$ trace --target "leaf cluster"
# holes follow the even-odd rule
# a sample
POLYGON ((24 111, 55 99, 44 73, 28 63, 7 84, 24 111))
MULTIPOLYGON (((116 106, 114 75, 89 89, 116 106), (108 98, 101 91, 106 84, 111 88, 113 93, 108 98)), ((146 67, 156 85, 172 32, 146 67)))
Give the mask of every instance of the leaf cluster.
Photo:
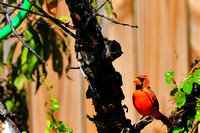
MULTIPOLYGON (((169 129, 169 131, 173 131, 174 133, 183 132, 191 132, 196 129, 196 127, 195 120, 200 121, 200 68, 198 68, 191 74, 178 86, 175 83, 175 88, 174 86, 170 93, 171 98, 175 99, 175 102, 177 106, 178 107, 174 109, 171 114, 170 117, 174 122, 175 124, 175 128, 169 129)), ((171 83, 174 79, 174 72, 167 72, 168 73, 165 73, 166 78, 166 82, 169 86, 171 83)))

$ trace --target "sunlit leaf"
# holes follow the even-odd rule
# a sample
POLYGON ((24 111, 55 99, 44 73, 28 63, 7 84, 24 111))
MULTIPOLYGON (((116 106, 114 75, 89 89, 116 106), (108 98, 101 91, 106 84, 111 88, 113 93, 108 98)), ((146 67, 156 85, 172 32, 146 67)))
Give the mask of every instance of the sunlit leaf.
POLYGON ((10 67, 10 65, 12 61, 13 56, 17 43, 16 42, 13 44, 12 45, 10 48, 10 50, 7 57, 7 65, 6 63, 7 67, 10 67))
POLYGON ((50 105, 52 110, 59 111, 60 109, 60 107, 57 102, 52 102, 54 103, 50 103, 52 104, 50 105))
POLYGON ((195 82, 199 84, 200 84, 200 69, 198 69, 193 73, 194 81, 195 82))
POLYGON ((196 111, 195 119, 196 118, 199 122, 200 120, 200 109, 199 107, 196 111))
POLYGON ((24 76, 25 75, 21 74, 19 76, 15 78, 14 82, 14 86, 15 85, 17 89, 21 89, 23 87, 24 83, 24 76))
POLYGON ((21 66, 22 66, 27 63, 28 52, 29 52, 28 48, 24 47, 21 55, 21 66))
POLYGON ((50 133, 50 131, 51 130, 47 129, 46 128, 45 133, 50 133))
POLYGON ((175 127, 172 132, 173 133, 179 133, 183 131, 184 131, 184 127, 175 127))
POLYGON ((186 97, 184 92, 180 91, 179 91, 176 96, 177 96, 176 105, 180 108, 184 105, 186 101, 186 97))
POLYGON ((59 19, 59 20, 64 21, 69 21, 69 18, 66 16, 61 16, 59 19))
POLYGON ((13 100, 7 100, 5 103, 9 112, 12 111, 14 104, 12 101, 13 100))
POLYGON ((50 129, 51 121, 52 120, 47 119, 46 121, 47 127, 49 127, 50 129))
POLYGON ((184 81, 183 86, 183 91, 187 94, 189 95, 191 92, 193 87, 193 83, 194 79, 192 77, 188 79, 190 81, 184 81))
POLYGON ((25 41, 28 41, 33 38, 33 34, 28 30, 25 30, 25 36, 24 37, 25 41))
POLYGON ((167 72, 167 74, 166 72, 164 76, 166 77, 166 81, 167 85, 170 85, 172 80, 175 73, 173 72, 167 72))
POLYGON ((110 17, 112 16, 112 8, 110 2, 106 2, 105 7, 106 10, 109 18, 110 17))

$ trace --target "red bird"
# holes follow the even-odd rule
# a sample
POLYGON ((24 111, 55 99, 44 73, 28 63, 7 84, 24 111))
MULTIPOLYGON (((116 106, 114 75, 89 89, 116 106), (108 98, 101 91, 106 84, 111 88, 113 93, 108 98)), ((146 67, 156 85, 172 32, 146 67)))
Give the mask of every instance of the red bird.
POLYGON ((157 99, 155 95, 151 89, 150 90, 149 82, 146 76, 147 75, 140 75, 135 78, 134 83, 136 85, 136 89, 133 94, 132 101, 133 99, 133 103, 136 109, 142 116, 146 116, 151 115, 156 119, 161 120, 163 123, 169 127, 173 126, 173 122, 164 115, 159 111, 159 104, 157 99))

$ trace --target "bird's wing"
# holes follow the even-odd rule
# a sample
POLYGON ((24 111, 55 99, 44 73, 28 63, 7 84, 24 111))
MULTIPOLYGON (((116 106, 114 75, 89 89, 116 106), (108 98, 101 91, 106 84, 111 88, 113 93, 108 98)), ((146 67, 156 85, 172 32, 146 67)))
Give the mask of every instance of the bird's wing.
POLYGON ((153 105, 155 105, 155 108, 156 106, 159 110, 159 104, 155 94, 154 93, 150 88, 151 87, 145 89, 147 90, 145 91, 149 92, 147 94, 153 105))

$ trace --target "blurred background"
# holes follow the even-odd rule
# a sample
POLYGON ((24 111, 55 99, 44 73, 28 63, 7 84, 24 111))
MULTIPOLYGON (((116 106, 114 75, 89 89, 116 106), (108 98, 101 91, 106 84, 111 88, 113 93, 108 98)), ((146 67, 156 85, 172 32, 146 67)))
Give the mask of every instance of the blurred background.
MULTIPOLYGON (((120 22, 139 26, 139 29, 117 25, 103 18, 100 21, 103 35, 109 39, 118 41, 122 47, 123 55, 113 62, 114 65, 117 71, 121 73, 123 80, 123 84, 122 88, 125 95, 125 99, 123 102, 128 108, 127 118, 132 120, 132 125, 139 120, 141 116, 135 110, 132 103, 132 94, 135 88, 133 82, 134 78, 138 75, 144 74, 148 76, 152 90, 154 91, 160 104, 160 111, 167 116, 175 106, 174 102, 170 97, 169 93, 173 86, 174 85, 169 86, 166 84, 164 75, 166 72, 173 71, 175 72, 175 79, 178 85, 185 79, 189 72, 191 63, 199 56, 200 44, 200 1, 194 0, 122 0, 112 0, 114 11, 117 14, 117 18, 113 17, 116 20, 120 22)), ((52 62, 48 60, 47 72, 48 71, 47 81, 54 86, 51 92, 53 97, 55 97, 61 107, 59 113, 56 113, 56 118, 63 121, 64 124, 73 129, 73 133, 97 133, 95 125, 86 118, 86 114, 91 116, 95 115, 94 109, 92 105, 91 99, 87 99, 85 94, 88 86, 79 70, 70 70, 68 76, 72 79, 68 79, 64 73, 60 79, 51 66, 52 62)), ((35 83, 26 83, 29 87, 28 91, 29 119, 30 133, 42 133, 47 128, 46 123, 48 108, 44 107, 45 103, 48 99, 48 94, 45 87, 43 85, 35 95, 35 83)), ((159 121, 155 120, 146 127, 142 132, 159 133, 165 132, 165 126, 159 121)), ((66 15, 69 17, 69 13, 64 0, 59 0, 57 3, 57 9, 55 14, 56 18, 66 15)), ((72 66, 77 66, 74 50, 74 41, 71 37, 70 52, 71 52, 72 66)), ((101 8, 100 13, 106 15, 105 9, 101 8)), ((67 59, 63 58, 64 66, 67 66, 67 59)), ((99 5, 104 2, 102 0, 98 0, 99 5)))

